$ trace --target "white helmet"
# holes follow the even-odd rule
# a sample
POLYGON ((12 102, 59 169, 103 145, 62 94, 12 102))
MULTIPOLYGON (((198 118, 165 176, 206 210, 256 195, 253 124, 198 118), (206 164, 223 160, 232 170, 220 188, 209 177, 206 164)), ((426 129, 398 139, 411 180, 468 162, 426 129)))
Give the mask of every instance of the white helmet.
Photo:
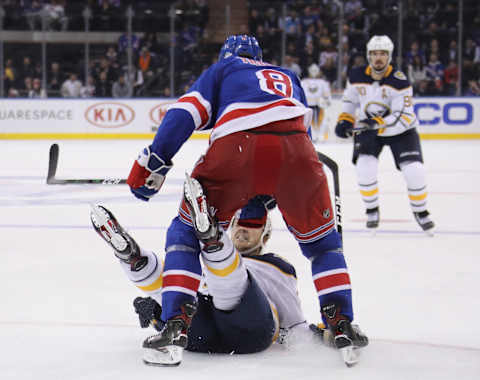
POLYGON ((308 70, 309 76, 313 78, 317 78, 318 77, 320 73, 320 69, 318 65, 314 63, 308 67, 308 70))
POLYGON ((371 64, 369 56, 370 51, 380 50, 383 51, 387 51, 389 56, 387 66, 390 64, 392 57, 392 53, 394 49, 394 44, 388 36, 384 35, 379 36, 375 34, 368 42, 366 46, 367 50, 367 61, 371 64))

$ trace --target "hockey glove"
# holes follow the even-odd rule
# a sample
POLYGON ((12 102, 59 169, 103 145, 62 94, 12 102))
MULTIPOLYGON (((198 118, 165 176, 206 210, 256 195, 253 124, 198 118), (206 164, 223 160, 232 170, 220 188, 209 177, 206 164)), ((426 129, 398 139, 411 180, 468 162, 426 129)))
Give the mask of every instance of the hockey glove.
POLYGON ((375 119, 371 118, 367 118, 360 120, 358 123, 360 127, 360 129, 371 130, 379 129, 378 128, 379 124, 375 119))
POLYGON ((147 201, 160 190, 166 175, 173 165, 171 162, 167 163, 155 153, 151 151, 151 146, 144 148, 133 165, 127 180, 127 183, 130 187, 131 192, 138 198, 142 200, 147 201))
POLYGON ((141 328, 148 328, 151 324, 157 331, 161 331, 164 325, 164 323, 161 319, 162 308, 153 298, 149 297, 138 297, 134 299, 133 304, 135 311, 138 315, 141 328))
POLYGON ((338 122, 335 128, 335 133, 338 137, 343 138, 347 138, 352 136, 353 134, 353 130, 354 126, 352 122, 345 120, 343 120, 338 122))

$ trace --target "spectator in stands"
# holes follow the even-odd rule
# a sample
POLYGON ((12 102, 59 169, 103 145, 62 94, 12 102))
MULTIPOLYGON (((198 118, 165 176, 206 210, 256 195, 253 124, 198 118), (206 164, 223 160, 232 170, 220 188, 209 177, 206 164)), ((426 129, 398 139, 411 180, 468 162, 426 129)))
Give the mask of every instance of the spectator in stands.
POLYGON ((249 25, 249 34, 252 35, 256 35, 259 26, 264 26, 264 24, 265 20, 261 14, 257 9, 254 8, 250 10, 249 25))
POLYGON ((300 20, 295 9, 289 8, 287 11, 287 15, 284 21, 281 17, 279 20, 279 24, 280 28, 284 29, 288 39, 295 39, 301 34, 300 20))
POLYGON ((457 44, 456 40, 451 40, 449 44, 449 47, 446 53, 446 61, 449 62, 452 60, 457 61, 458 59, 458 51, 457 44))
POLYGON ((61 70, 60 71, 60 66, 58 62, 52 62, 51 65, 50 70, 47 76, 48 80, 48 91, 59 92, 60 90, 61 85, 64 81, 64 76, 61 70))
POLYGON ((86 84, 81 88, 80 92, 80 96, 83 98, 91 98, 96 96, 96 91, 95 80, 93 76, 89 75, 87 79, 86 84))
POLYGON ((150 70, 150 68, 152 57, 150 53, 150 52, 146 46, 143 46, 141 50, 139 60, 138 58, 138 63, 142 73, 145 73, 150 70))
POLYGON ((467 89, 464 94, 466 96, 480 96, 480 84, 476 81, 472 79, 468 81, 468 85, 467 89))
POLYGON ((13 68, 13 63, 12 59, 7 59, 5 63, 4 74, 3 79, 4 77, 4 88, 8 94, 8 90, 12 87, 14 87, 16 79, 16 71, 14 67, 13 68))
POLYGON ((430 56, 429 61, 426 67, 427 81, 428 79, 430 89, 433 95, 441 95, 443 91, 444 66, 439 60, 437 54, 433 53, 430 56))
POLYGON ((285 55, 285 61, 283 65, 282 66, 294 72, 300 77, 302 77, 301 76, 302 71, 299 65, 295 62, 294 58, 290 55, 285 55))
POLYGON ((44 88, 42 88, 41 84, 41 80, 38 78, 34 78, 33 81, 32 85, 32 89, 29 91, 28 96, 30 98, 47 98, 47 94, 44 88))
POLYGON ((23 87, 21 90, 22 98, 24 95, 24 97, 28 96, 29 93, 32 89, 33 88, 32 77, 28 76, 24 78, 23 83, 23 87))
POLYGON ((16 98, 20 97, 20 93, 19 92, 16 88, 12 87, 8 90, 8 98, 16 98))
POLYGON ((71 73, 66 81, 64 81, 61 87, 60 91, 62 96, 66 98, 78 98, 80 95, 80 91, 82 87, 82 83, 77 79, 77 74, 73 73, 71 73))
POLYGON ((425 65, 423 63, 420 55, 414 55, 412 63, 408 64, 408 78, 413 88, 415 94, 417 92, 421 82, 427 81, 427 73, 425 65))
POLYGON ((411 43, 410 48, 405 55, 406 63, 408 65, 413 64, 415 56, 419 56, 422 63, 425 64, 426 62, 425 54, 423 50, 421 49, 420 49, 418 41, 417 42, 416 40, 411 43))
POLYGON ((133 77, 129 78, 129 75, 128 68, 126 65, 124 69, 125 71, 125 81, 129 83, 133 91, 133 95, 138 95, 140 90, 144 83, 144 78, 143 73, 138 64, 137 64, 132 68, 131 75, 133 77))
POLYGON ((333 85, 337 78, 337 68, 336 63, 333 57, 328 57, 325 62, 321 67, 321 71, 323 72, 325 78, 329 83, 333 85))
POLYGON ((93 12, 93 22, 92 29, 97 30, 104 31, 108 31, 115 30, 118 24, 119 13, 117 8, 111 5, 109 0, 100 0, 98 4, 94 7, 93 12))
POLYGON ((65 14, 64 1, 62 0, 50 0, 50 3, 45 3, 43 9, 43 14, 45 18, 45 26, 46 30, 59 30, 63 31, 67 30, 68 24, 68 19, 65 14))
POLYGON ((27 21, 28 27, 29 25, 30 30, 41 30, 42 26, 42 16, 44 1, 42 0, 24 0, 24 14, 27 21))
POLYGON ((111 92, 112 86, 109 82, 107 78, 107 73, 104 71, 99 74, 99 79, 96 84, 96 97, 102 98, 111 97, 111 92))
POLYGON ((34 69, 31 63, 31 59, 28 55, 23 58, 23 63, 19 69, 18 71, 18 75, 17 79, 19 83, 20 84, 24 83, 25 78, 28 77, 32 78, 34 74, 34 69))
POLYGON ((123 75, 120 75, 117 80, 113 85, 112 88, 112 96, 115 98, 128 98, 132 97, 133 92, 130 83, 128 83, 123 75))
POLYGON ((451 96, 455 96, 457 91, 458 85, 458 69, 457 62, 455 59, 451 59, 445 71, 444 84, 445 82, 445 91, 446 95, 451 96))

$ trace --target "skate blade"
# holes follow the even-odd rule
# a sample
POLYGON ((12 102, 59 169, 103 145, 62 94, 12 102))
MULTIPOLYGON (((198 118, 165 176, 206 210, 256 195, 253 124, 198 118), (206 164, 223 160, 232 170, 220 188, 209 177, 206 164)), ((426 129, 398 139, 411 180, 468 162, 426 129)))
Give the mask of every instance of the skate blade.
POLYGON ((353 346, 349 346, 341 348, 338 350, 341 352, 342 358, 344 362, 347 367, 352 367, 357 364, 359 360, 359 356, 358 349, 357 349, 353 346))
POLYGON ((433 229, 429 229, 431 230, 426 230, 424 231, 426 235, 430 237, 434 237, 434 233, 433 229))
POLYGON ((208 217, 205 213, 201 211, 198 205, 198 198, 203 196, 203 191, 199 188, 199 184, 186 173, 186 177, 184 189, 184 193, 187 200, 194 209, 195 219, 195 225, 197 230, 202 233, 207 232, 210 226, 210 222, 208 217))
POLYGON ((106 241, 112 245, 114 249, 118 251, 122 251, 126 249, 128 245, 128 243, 120 234, 115 231, 109 223, 110 218, 107 212, 97 204, 91 204, 91 219, 93 223, 100 232, 102 236, 106 241))
POLYGON ((171 345, 158 349, 154 349, 144 348, 143 359, 144 363, 148 365, 155 366, 177 366, 181 363, 183 356, 183 348, 175 345, 171 345))

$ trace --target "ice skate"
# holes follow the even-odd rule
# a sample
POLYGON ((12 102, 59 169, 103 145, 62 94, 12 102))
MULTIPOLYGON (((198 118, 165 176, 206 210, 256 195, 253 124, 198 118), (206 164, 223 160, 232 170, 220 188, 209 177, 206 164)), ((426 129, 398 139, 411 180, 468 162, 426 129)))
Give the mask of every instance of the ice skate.
POLYGON ((183 351, 187 346, 188 340, 187 335, 187 331, 191 323, 192 318, 196 311, 196 304, 187 302, 181 306, 181 314, 167 321, 160 333, 147 338, 143 343, 143 347, 144 351, 143 360, 147 365, 164 366, 177 366, 181 363, 183 356, 183 351))
POLYGON ((147 257, 141 256, 139 246, 131 236, 124 230, 110 211, 101 205, 91 205, 91 211, 90 216, 92 224, 97 233, 113 248, 115 256, 121 260, 131 265, 131 271, 137 271, 145 267, 148 261, 147 257))
POLYGON ((187 206, 189 209, 194 229, 198 238, 204 245, 203 250, 207 253, 215 252, 219 250, 223 247, 223 243, 220 242, 221 232, 219 229, 217 221, 210 213, 206 198, 200 183, 195 179, 186 174, 186 179, 184 185, 184 195, 187 206))
POLYGON ((425 233, 430 236, 433 236, 434 222, 430 219, 429 214, 429 212, 425 210, 426 211, 418 212, 414 212, 414 215, 415 219, 425 233))
POLYGON ((376 207, 375 208, 366 210, 367 219, 366 226, 374 235, 379 225, 379 209, 380 208, 376 207))
POLYGON ((367 336, 363 334, 358 326, 353 324, 344 316, 339 313, 339 308, 334 304, 329 304, 322 307, 322 314, 327 321, 328 326, 333 336, 333 340, 334 346, 342 353, 342 358, 347 366, 350 367, 358 363, 359 357, 358 349, 368 345, 368 340, 367 336))

